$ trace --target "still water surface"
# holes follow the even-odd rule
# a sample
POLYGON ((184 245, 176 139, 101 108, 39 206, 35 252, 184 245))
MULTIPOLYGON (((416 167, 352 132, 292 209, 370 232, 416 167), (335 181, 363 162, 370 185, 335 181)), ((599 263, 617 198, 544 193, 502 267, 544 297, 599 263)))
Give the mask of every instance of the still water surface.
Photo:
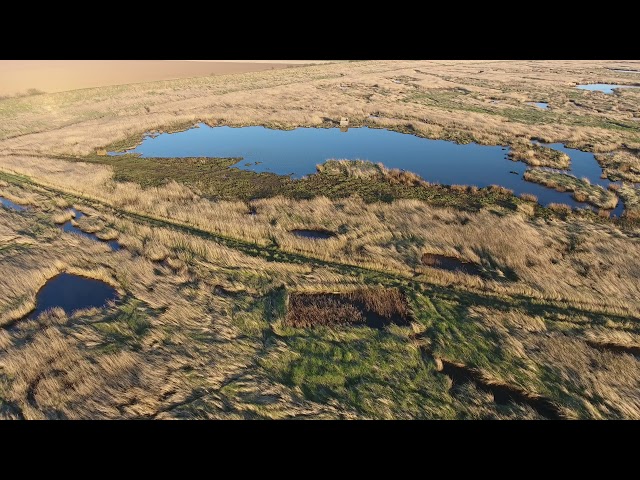
POLYGON ((640 86, 623 85, 611 84, 583 84, 581 85, 577 85, 576 88, 584 90, 593 91, 597 91, 602 92, 606 94, 612 94, 615 89, 624 88, 640 88, 640 86))
MULTIPOLYGON (((121 248, 119 243, 115 240, 110 240, 106 241, 99 238, 95 233, 91 233, 85 232, 80 229, 72 224, 71 220, 70 220, 59 226, 63 231, 69 233, 73 233, 93 240, 107 243, 110 248, 115 252, 121 248)), ((74 217, 76 221, 85 216, 85 214, 77 209, 71 208, 71 210, 75 213, 75 217, 74 217)))
MULTIPOLYGON (((589 207, 584 203, 575 201, 569 192, 561 192, 523 180, 523 174, 528 167, 523 163, 509 160, 507 147, 472 144, 461 145, 451 141, 427 139, 388 130, 363 127, 342 132, 337 128, 297 128, 293 130, 274 130, 259 126, 233 128, 227 126, 213 127, 201 124, 195 128, 172 134, 146 135, 141 144, 127 152, 149 158, 198 157, 242 158, 233 167, 259 172, 267 172, 299 178, 314 173, 317 165, 331 159, 359 159, 382 163, 389 168, 397 168, 416 173, 429 182, 450 185, 472 185, 483 187, 495 184, 512 189, 516 195, 527 193, 536 195, 543 206, 552 203, 565 203, 575 207, 589 207)), ((609 183, 600 179, 601 170, 592 153, 566 148, 560 144, 551 144, 550 147, 567 153, 571 158, 571 168, 567 172, 605 186, 609 183)), ((620 203, 616 213, 620 214, 622 207, 620 203)))
POLYGON ((35 318, 43 312, 54 307, 61 307, 67 314, 71 314, 76 310, 94 307, 102 307, 109 301, 117 298, 117 291, 109 285, 101 281, 67 273, 62 273, 48 280, 36 295, 36 308, 29 317, 35 318))
POLYGON ((5 198, 1 197, 0 198, 0 205, 1 205, 6 208, 11 209, 18 211, 22 211, 26 209, 25 207, 17 204, 5 198))

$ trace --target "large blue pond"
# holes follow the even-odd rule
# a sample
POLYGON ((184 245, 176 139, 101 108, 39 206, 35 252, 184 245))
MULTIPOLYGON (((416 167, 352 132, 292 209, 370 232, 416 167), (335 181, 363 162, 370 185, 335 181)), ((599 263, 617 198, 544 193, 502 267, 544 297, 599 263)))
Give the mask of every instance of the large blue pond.
MULTIPOLYGON (((317 165, 329 159, 359 159, 382 163, 389 168, 398 168, 416 173, 429 182, 450 185, 456 184, 483 187, 495 184, 511 189, 517 194, 530 193, 537 196, 541 204, 565 203, 575 207, 587 207, 587 204, 575 201, 569 192, 560 192, 523 180, 523 174, 528 167, 523 163, 509 160, 507 147, 472 144, 463 145, 448 141, 427 139, 383 129, 351 128, 344 132, 337 128, 299 128, 287 131, 269 129, 257 126, 236 128, 224 126, 212 127, 201 124, 196 128, 172 134, 147 135, 139 146, 127 152, 150 158, 199 157, 242 158, 234 166, 241 169, 285 175, 291 175, 295 178, 314 173, 317 165)), ((600 179, 601 169, 593 154, 563 147, 560 143, 549 146, 567 153, 571 158, 572 167, 568 172, 580 177, 587 177, 594 183, 606 186, 609 182, 600 179)), ((621 214, 621 202, 613 214, 621 214)))

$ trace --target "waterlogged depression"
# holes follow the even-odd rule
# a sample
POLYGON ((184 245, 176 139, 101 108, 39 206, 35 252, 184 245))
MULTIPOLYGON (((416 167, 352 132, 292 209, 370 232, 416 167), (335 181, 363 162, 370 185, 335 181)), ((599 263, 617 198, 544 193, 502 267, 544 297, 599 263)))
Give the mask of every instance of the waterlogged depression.
MULTIPOLYGON (((450 185, 473 185, 480 187, 499 185, 513 190, 516 195, 527 193, 535 195, 541 204, 560 203, 582 208, 589 207, 586 203, 576 201, 569 192, 559 192, 541 185, 525 181, 523 175, 528 167, 523 163, 510 160, 508 147, 474 144, 459 144, 449 141, 428 139, 388 130, 364 127, 350 128, 346 132, 336 128, 298 128, 291 130, 276 130, 259 126, 241 127, 199 125, 183 132, 146 135, 140 145, 126 152, 148 158, 185 158, 190 157, 241 158, 233 167, 258 172, 267 172, 299 178, 316 172, 316 166, 330 159, 365 160, 416 173, 429 182, 450 185)), ((592 183, 606 186, 609 182, 600 179, 602 171, 592 153, 567 148, 560 144, 552 144, 548 147, 567 153, 571 159, 571 167, 566 173, 588 178, 592 183)), ((619 215, 622 211, 621 201, 613 215, 619 215)))

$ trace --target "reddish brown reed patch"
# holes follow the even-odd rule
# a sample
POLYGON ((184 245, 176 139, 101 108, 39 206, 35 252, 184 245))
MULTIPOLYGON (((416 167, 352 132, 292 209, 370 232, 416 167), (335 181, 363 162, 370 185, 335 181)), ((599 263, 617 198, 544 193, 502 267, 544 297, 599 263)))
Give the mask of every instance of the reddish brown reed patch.
POLYGON ((297 328, 308 328, 318 326, 356 325, 365 325, 380 329, 392 324, 408 326, 412 317, 411 310, 403 293, 396 288, 371 288, 342 293, 293 293, 289 295, 288 308, 285 323, 289 326, 297 328))

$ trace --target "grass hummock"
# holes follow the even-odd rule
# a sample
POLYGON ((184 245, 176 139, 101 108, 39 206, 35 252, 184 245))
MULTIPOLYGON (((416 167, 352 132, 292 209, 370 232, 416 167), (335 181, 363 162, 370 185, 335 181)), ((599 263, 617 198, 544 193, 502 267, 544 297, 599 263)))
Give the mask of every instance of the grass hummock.
POLYGON ((525 171, 524 178, 525 180, 541 184, 561 192, 567 191, 572 192, 574 199, 580 202, 586 202, 597 207, 607 210, 615 208, 618 202, 618 198, 613 192, 606 190, 600 186, 591 184, 586 178, 579 179, 575 176, 560 172, 537 169, 534 169, 525 171))

